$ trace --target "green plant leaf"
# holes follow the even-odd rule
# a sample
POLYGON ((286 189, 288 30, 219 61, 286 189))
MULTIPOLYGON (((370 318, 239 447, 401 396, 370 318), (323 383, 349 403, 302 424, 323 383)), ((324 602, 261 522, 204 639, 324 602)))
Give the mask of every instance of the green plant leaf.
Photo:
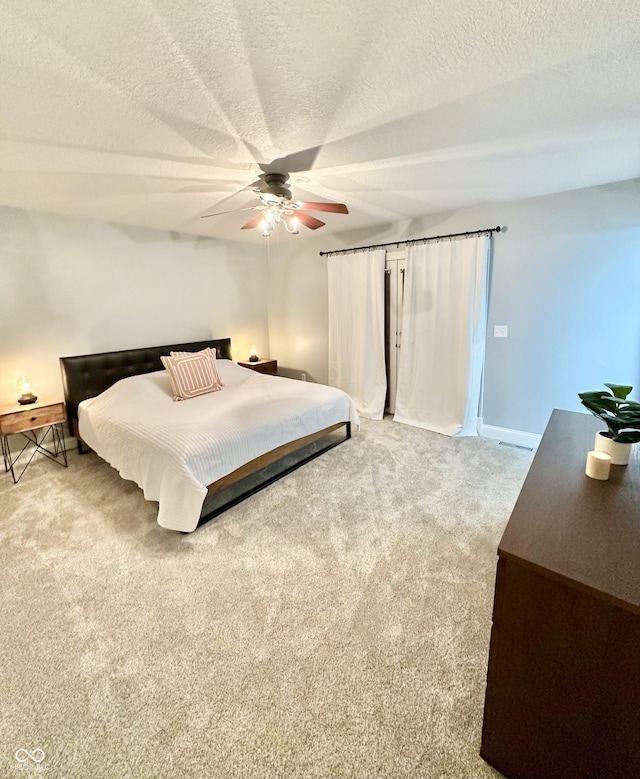
POLYGON ((620 385, 605 383, 605 385, 612 391, 614 396, 623 400, 625 400, 630 393, 634 387, 627 385, 620 385))
POLYGON ((595 413, 604 410, 610 411, 612 413, 616 413, 618 409, 618 403, 620 402, 609 393, 604 391, 594 391, 578 394, 581 400, 584 405, 595 413))
POLYGON ((640 431, 623 431, 616 434, 613 438, 613 440, 620 443, 636 443, 640 442, 640 431))

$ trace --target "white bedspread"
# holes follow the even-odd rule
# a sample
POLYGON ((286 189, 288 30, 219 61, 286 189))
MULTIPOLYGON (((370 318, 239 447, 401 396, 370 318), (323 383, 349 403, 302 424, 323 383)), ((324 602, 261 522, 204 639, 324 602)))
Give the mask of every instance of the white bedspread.
POLYGON ((222 390, 180 402, 173 401, 168 374, 164 371, 123 379, 98 396, 82 402, 79 408, 79 432, 82 439, 101 457, 118 470, 123 478, 134 481, 142 488, 146 499, 159 502, 158 524, 166 528, 189 532, 196 528, 207 491, 206 486, 272 449, 339 422, 360 423, 352 399, 341 390, 324 385, 265 375, 243 368, 228 360, 218 360, 217 364, 224 386, 222 390))

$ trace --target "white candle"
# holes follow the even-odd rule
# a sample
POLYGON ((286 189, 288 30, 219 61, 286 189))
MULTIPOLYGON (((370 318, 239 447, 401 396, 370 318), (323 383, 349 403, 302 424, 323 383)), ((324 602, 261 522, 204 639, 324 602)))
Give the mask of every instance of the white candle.
POLYGON ((611 455, 600 451, 589 451, 587 456, 586 471, 586 475, 592 478, 600 480, 607 480, 609 477, 611 462, 611 455))

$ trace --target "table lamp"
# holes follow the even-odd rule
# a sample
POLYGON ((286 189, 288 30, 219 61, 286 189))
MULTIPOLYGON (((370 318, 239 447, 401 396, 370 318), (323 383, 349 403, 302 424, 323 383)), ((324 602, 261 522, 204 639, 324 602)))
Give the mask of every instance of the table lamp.
POLYGON ((32 392, 32 388, 31 383, 27 377, 21 376, 18 380, 17 385, 21 395, 18 399, 18 404, 25 405, 37 402, 37 397, 32 392))

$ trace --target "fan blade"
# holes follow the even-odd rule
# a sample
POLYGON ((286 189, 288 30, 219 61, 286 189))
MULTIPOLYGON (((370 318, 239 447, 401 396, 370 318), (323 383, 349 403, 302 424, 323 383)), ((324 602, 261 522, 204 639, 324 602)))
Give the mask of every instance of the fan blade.
POLYGON ((294 213, 300 222, 310 229, 314 230, 325 225, 325 223, 317 219, 313 216, 305 213, 299 210, 294 213))
POLYGON ((346 205, 337 203, 321 202, 300 202, 299 207, 307 210, 329 212, 348 214, 349 212, 346 205))
POLYGON ((226 214, 239 212, 249 210, 255 210, 256 207, 244 207, 246 208, 234 209, 226 211, 209 214, 201 215, 200 219, 201 218, 205 218, 222 215, 226 214))
POLYGON ((257 227, 263 218, 263 213, 261 212, 256 214, 252 219, 241 227, 242 230, 251 229, 257 227))

